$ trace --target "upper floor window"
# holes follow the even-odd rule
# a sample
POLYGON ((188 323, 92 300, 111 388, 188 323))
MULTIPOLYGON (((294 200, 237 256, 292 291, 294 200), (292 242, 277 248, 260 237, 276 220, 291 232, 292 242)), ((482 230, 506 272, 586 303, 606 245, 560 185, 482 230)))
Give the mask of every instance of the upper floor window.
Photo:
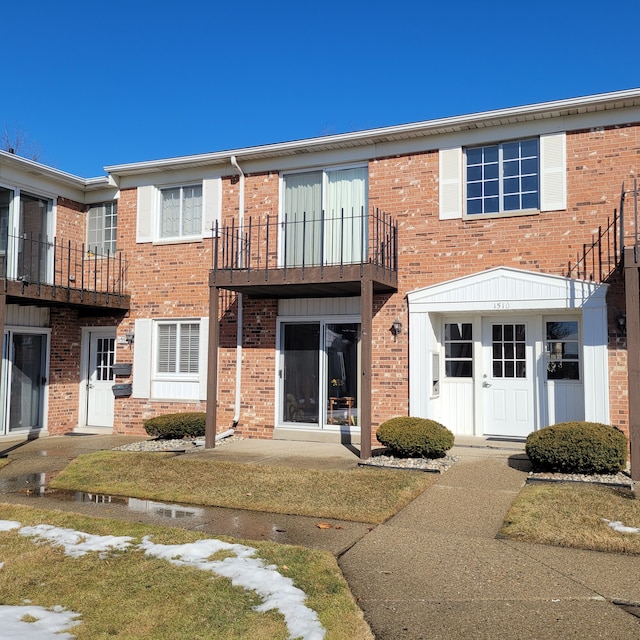
POLYGON ((531 138, 494 143, 470 147, 455 146, 439 149, 439 219, 445 220, 465 217, 472 220, 485 216, 503 216, 567 210, 566 132, 555 132, 531 138))
POLYGON ((100 255, 114 254, 116 250, 117 222, 117 203, 114 201, 92 205, 89 207, 87 224, 87 251, 100 255))
POLYGON ((538 138, 466 149, 466 215, 489 214, 535 209, 539 209, 539 143, 538 138))
POLYGON ((160 189, 160 227, 159 234, 160 238, 175 238, 197 236, 202 235, 202 185, 192 185, 160 189))
POLYGON ((199 373, 200 327, 199 322, 187 321, 189 322, 158 322, 156 328, 156 373, 161 374, 191 375, 199 373))
POLYGON ((352 168, 330 169, 284 175, 284 192, 283 211, 286 223, 284 230, 285 261, 288 266, 351 263, 360 261, 366 246, 363 242, 363 235, 366 231, 367 199, 367 167, 356 167, 352 168))

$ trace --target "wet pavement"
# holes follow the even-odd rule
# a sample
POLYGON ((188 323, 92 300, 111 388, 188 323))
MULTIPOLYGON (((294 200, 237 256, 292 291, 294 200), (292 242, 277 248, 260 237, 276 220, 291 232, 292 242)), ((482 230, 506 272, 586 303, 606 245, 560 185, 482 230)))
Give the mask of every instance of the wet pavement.
MULTIPOLYGON (((339 557, 372 529, 371 525, 338 520, 276 514, 234 509, 177 504, 98 494, 50 489, 49 484, 52 478, 78 455, 139 441, 141 437, 119 436, 62 436, 30 441, 0 443, 0 457, 9 456, 12 463, 0 470, 0 500, 7 503, 81 513, 85 515, 202 531, 208 534, 252 540, 264 540, 326 550, 339 557)), ((225 445, 210 451, 202 451, 186 454, 191 459, 213 458, 223 460, 237 460, 240 454, 246 464, 263 464, 341 468, 345 469, 357 466, 358 460, 353 451, 337 449, 339 456, 331 449, 318 465, 317 454, 308 456, 309 446, 304 447, 307 455, 292 455, 290 446, 278 443, 265 456, 252 440, 235 442, 232 450, 225 445)))

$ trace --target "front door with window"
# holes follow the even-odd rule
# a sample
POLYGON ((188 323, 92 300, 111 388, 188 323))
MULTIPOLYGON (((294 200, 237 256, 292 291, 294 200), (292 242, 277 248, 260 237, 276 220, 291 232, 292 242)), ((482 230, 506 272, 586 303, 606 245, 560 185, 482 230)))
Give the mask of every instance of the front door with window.
POLYGON ((89 339, 89 354, 87 388, 87 417, 86 422, 88 426, 99 427, 112 427, 114 415, 114 397, 112 389, 114 382, 113 364, 115 363, 115 346, 116 332, 112 329, 91 331, 89 339))
POLYGON ((327 429, 358 425, 359 386, 359 323, 312 321, 308 322, 282 323, 281 328, 280 407, 279 423, 291 427, 327 429))
POLYGON ((484 412, 483 431, 484 435, 525 437, 536 428, 535 404, 535 383, 536 377, 534 369, 533 344, 529 326, 525 320, 510 318, 506 320, 494 318, 483 318, 483 356, 481 389, 484 412))

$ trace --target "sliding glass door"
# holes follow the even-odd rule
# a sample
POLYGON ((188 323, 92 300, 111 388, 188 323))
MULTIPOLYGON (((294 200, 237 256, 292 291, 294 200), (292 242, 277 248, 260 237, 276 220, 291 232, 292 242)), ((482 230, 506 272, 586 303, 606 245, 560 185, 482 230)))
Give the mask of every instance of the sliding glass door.
POLYGON ((288 426, 323 428, 358 425, 359 385, 360 323, 341 323, 318 321, 313 322, 285 323, 281 324, 280 381, 280 422, 288 426))
POLYGON ((334 170, 328 170, 289 174, 284 177, 283 260, 287 267, 348 264, 362 262, 366 257, 366 245, 364 240, 367 229, 367 167, 357 167, 334 170))

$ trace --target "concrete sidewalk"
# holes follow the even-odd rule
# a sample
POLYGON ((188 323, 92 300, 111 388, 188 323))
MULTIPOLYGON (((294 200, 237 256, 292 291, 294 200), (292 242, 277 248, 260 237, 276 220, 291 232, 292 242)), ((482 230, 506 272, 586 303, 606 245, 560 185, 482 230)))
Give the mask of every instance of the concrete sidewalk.
MULTIPOLYGON (((496 538, 505 515, 524 483, 528 466, 522 443, 492 441, 476 438, 457 438, 453 453, 461 458, 435 484, 389 521, 376 527, 335 521, 339 528, 317 529, 318 519, 225 509, 189 507, 123 499, 114 499, 86 494, 69 496, 68 500, 25 491, 23 485, 63 468, 76 455, 94 450, 111 448, 140 438, 117 436, 66 436, 26 442, 1 442, 0 451, 12 457, 12 463, 0 471, 0 501, 79 512, 91 515, 195 529, 212 534, 273 541, 326 549, 335 554, 348 582, 378 640, 481 638, 485 639, 612 638, 623 640, 640 638, 640 619, 613 604, 613 600, 640 604, 640 557, 581 551, 514 542, 496 538)), ((341 445, 241 439, 210 450, 187 454, 190 459, 205 458, 260 464, 346 469, 358 466, 357 449, 341 445)))
POLYGON ((378 526, 339 559, 340 565, 349 584, 378 640, 481 638, 510 639, 579 638, 586 640, 599 638, 640 639, 640 620, 612 603, 613 598, 628 602, 640 602, 640 558, 519 543, 496 538, 505 514, 525 482, 528 465, 521 444, 480 442, 475 446, 456 446, 453 452, 461 459, 424 493, 385 524, 378 526))

